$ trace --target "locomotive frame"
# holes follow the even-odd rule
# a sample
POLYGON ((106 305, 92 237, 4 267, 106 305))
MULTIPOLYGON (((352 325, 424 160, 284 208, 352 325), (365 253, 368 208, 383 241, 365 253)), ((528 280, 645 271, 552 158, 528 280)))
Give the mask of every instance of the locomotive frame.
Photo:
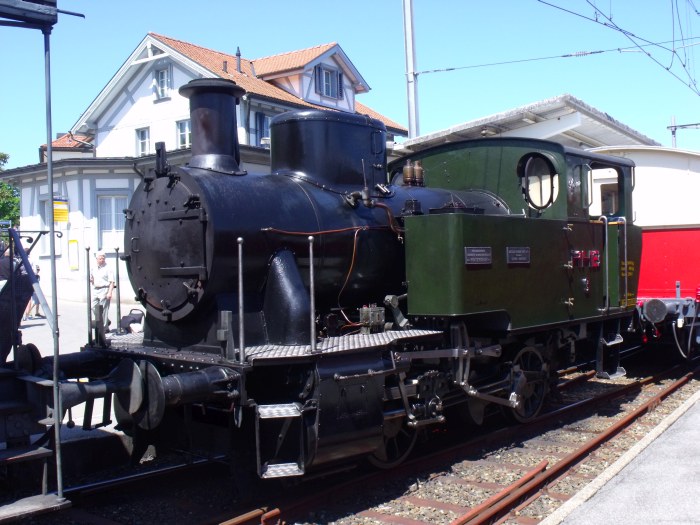
MULTIPOLYGON (((521 138, 490 138, 445 145, 407 155, 387 166, 384 124, 368 117, 314 109, 276 116, 271 125, 271 174, 247 174, 240 170, 234 108, 243 90, 228 80, 198 79, 180 89, 191 104, 192 160, 187 167, 170 168, 160 147, 155 170, 145 175, 126 211, 125 260, 137 297, 147 311, 143 341, 133 344, 106 339, 97 321, 95 339, 75 354, 61 355, 58 364, 62 373, 60 417, 71 406, 103 396, 113 397, 119 427, 144 444, 170 419, 179 416, 184 426, 194 418, 248 431, 254 437, 258 474, 264 478, 295 476, 362 457, 381 467, 392 467, 407 457, 421 432, 461 416, 480 423, 488 406, 501 406, 520 422, 537 416, 561 366, 588 357, 594 358, 599 376, 622 374, 616 354, 635 312, 641 233, 632 223, 633 162, 624 159, 567 148, 553 142, 521 138), (601 178, 612 181, 596 196, 593 181, 601 178), (75 378, 91 378, 77 386, 75 378)), ((51 368, 52 360, 24 359, 38 374, 51 368)))

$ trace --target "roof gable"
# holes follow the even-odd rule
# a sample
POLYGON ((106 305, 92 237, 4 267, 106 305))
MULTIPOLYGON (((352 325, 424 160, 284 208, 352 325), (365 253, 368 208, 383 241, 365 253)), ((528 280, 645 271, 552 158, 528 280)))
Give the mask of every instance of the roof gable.
POLYGON ((316 107, 304 101, 278 87, 255 76, 250 60, 238 56, 212 50, 192 44, 153 33, 149 33, 155 38, 182 56, 188 58, 218 77, 234 81, 249 93, 292 104, 312 107, 316 107))
POLYGON ((309 69, 327 59, 333 59, 344 72, 351 79, 355 93, 368 92, 370 88, 339 45, 335 42, 304 49, 252 60, 255 73, 260 79, 269 80, 309 69))
MULTIPOLYGON (((234 55, 214 50, 151 32, 141 42, 73 126, 73 133, 88 131, 93 123, 111 104, 133 76, 134 66, 169 57, 191 73, 194 78, 212 76, 233 80, 250 94, 295 107, 329 108, 309 102, 279 87, 272 79, 308 69, 330 57, 341 67, 351 82, 356 93, 366 92, 370 88, 336 42, 296 51, 253 60, 245 59, 238 54, 234 55)), ((384 123, 391 132, 406 135, 406 128, 355 101, 355 112, 370 114, 384 123)))
POLYGON ((256 74, 262 78, 272 75, 276 75, 283 72, 293 71, 303 68, 333 47, 337 47, 337 43, 329 43, 297 51, 293 51, 267 57, 259 58, 254 60, 255 66, 256 74))

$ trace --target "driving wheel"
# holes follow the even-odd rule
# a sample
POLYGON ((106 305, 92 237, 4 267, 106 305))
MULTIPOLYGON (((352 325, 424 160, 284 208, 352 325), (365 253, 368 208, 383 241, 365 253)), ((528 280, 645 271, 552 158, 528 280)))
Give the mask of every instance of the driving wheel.
POLYGON ((540 351, 533 347, 525 347, 517 354, 513 362, 514 367, 518 366, 521 374, 515 390, 520 395, 520 403, 518 407, 511 409, 513 417, 520 422, 529 421, 538 415, 545 401, 547 390, 548 367, 540 351))
POLYGON ((368 458, 370 463, 376 467, 386 469, 392 468, 401 463, 409 456, 416 442, 418 435, 418 431, 414 428, 408 427, 405 423, 405 418, 397 418, 384 421, 384 429, 383 446, 380 447, 368 458))

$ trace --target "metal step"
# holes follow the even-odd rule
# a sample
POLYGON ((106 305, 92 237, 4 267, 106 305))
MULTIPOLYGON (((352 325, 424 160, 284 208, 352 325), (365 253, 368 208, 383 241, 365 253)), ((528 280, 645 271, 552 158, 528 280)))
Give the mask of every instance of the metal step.
POLYGON ((611 373, 603 371, 596 373, 596 377, 600 379, 614 379, 626 376, 626 370, 622 367, 617 367, 615 372, 611 373))
POLYGON ((289 404, 282 404, 260 405, 257 406, 258 417, 261 419, 284 418, 300 417, 301 413, 300 406, 294 402, 289 404))
POLYGON ((48 389, 52 389, 53 385, 53 381, 49 379, 41 378, 35 376, 29 375, 22 375, 17 378, 27 383, 36 385, 36 386, 48 389))
POLYGON ((279 464, 272 464, 264 466, 261 473, 261 477, 265 479, 295 476, 302 476, 304 473, 297 463, 281 463, 279 464))
POLYGON ((54 494, 48 494, 28 497, 0 507, 0 523, 12 522, 22 518, 26 518, 33 515, 44 513, 50 511, 55 511, 72 506, 71 502, 64 498, 59 498, 54 494))
POLYGON ((614 338, 610 341, 608 341, 604 338, 601 339, 601 342, 607 347, 608 347, 620 344, 624 341, 623 337, 619 334, 616 334, 614 338))
POLYGON ((27 461, 47 458, 53 455, 53 451, 44 447, 20 447, 16 448, 11 448, 0 450, 0 464, 10 465, 27 461))

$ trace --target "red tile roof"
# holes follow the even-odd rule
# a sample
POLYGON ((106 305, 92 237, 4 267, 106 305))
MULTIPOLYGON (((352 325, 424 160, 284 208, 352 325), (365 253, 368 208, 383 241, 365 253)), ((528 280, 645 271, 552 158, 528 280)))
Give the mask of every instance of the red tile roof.
POLYGON ((289 52, 253 60, 256 75, 263 77, 270 74, 274 74, 282 72, 291 71, 302 68, 310 62, 314 60, 333 47, 337 46, 336 42, 317 46, 302 50, 289 52))
MULTIPOLYGON (((70 133, 67 133, 52 141, 52 148, 60 148, 64 149, 77 148, 75 149, 90 147, 85 144, 87 142, 91 144, 93 139, 91 136, 76 134, 71 135, 70 133)), ((44 143, 41 147, 45 149, 48 146, 44 143)))
MULTIPOLYGON (((301 67, 327 51, 327 50, 338 44, 332 43, 314 47, 303 50, 251 60, 240 57, 240 71, 238 71, 238 57, 192 44, 154 33, 148 33, 154 38, 197 63, 218 77, 232 80, 248 92, 253 94, 296 106, 324 109, 329 108, 307 102, 276 86, 260 78, 264 74, 268 74, 292 70, 301 67)), ((405 134, 407 131, 405 127, 359 103, 355 101, 356 113, 367 114, 381 121, 391 130, 405 134)))

